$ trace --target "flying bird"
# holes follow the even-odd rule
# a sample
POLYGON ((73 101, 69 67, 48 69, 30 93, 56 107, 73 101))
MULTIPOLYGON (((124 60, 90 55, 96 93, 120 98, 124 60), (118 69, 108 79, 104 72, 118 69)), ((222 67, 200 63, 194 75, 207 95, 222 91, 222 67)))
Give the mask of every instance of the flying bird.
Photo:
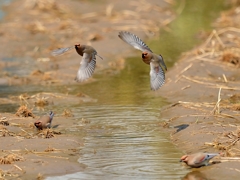
POLYGON ((35 121, 34 125, 35 125, 37 129, 41 130, 43 129, 50 128, 51 126, 51 125, 53 118, 54 114, 51 110, 50 113, 47 115, 45 115, 41 117, 37 120, 35 121))
POLYGON ((161 55, 154 54, 152 51, 140 38, 133 34, 129 32, 125 31, 120 31, 118 37, 121 39, 125 42, 134 47, 134 48, 139 50, 142 51, 142 59, 145 63, 150 65, 150 81, 151 89, 154 90, 154 91, 159 89, 165 82, 165 74, 162 68, 163 67, 167 72, 167 68, 161 55))
POLYGON ((198 167, 205 166, 209 165, 209 160, 218 155, 221 155, 218 153, 202 153, 201 152, 197 153, 188 155, 185 155, 181 157, 180 162, 185 162, 188 166, 196 168, 198 167))
POLYGON ((95 69, 96 63, 96 56, 101 57, 99 58, 103 59, 101 56, 97 55, 97 52, 93 47, 86 45, 75 44, 77 45, 65 48, 60 48, 53 51, 52 51, 51 55, 56 56, 61 55, 70 50, 74 48, 79 55, 82 56, 82 61, 80 62, 80 66, 75 80, 79 82, 81 82, 91 77, 95 69))

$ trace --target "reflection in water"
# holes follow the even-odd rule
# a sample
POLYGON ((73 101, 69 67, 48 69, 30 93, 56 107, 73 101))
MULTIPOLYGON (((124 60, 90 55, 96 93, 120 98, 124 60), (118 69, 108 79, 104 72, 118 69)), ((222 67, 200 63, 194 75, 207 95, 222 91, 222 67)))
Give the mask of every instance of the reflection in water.
MULTIPOLYGON (((163 98, 157 96, 150 90, 149 79, 149 70, 139 57, 127 59, 125 69, 115 76, 98 76, 99 81, 79 87, 75 87, 75 94, 80 89, 95 99, 99 99, 97 103, 74 108, 79 112, 79 117, 87 118, 92 122, 85 129, 84 137, 85 141, 84 146, 80 152, 81 156, 79 162, 85 164, 87 168, 82 172, 57 177, 47 178, 48 180, 55 179, 172 179, 178 179, 188 172, 178 161, 180 154, 161 131, 158 125, 161 120, 159 117, 159 110, 165 103, 163 98)), ((186 7, 179 18, 172 24, 173 32, 169 33, 163 33, 160 37, 161 41, 156 41, 150 42, 149 46, 155 52, 161 52, 165 59, 175 59, 184 51, 196 44, 195 33, 201 28, 203 29, 208 28, 210 23, 223 6, 223 1, 212 1, 209 3, 204 3, 200 0, 194 2, 190 0, 186 2, 186 7), (214 14, 212 9, 216 9, 214 14), (194 17, 191 21, 189 17, 194 17), (207 17, 206 14, 212 14, 207 17), (195 20, 199 17, 199 21, 195 20)), ((77 127, 72 127, 67 130, 77 132, 77 127)), ((186 178, 198 178, 198 176, 190 175, 186 178)))
POLYGON ((206 175, 198 171, 193 171, 191 172, 190 172, 183 177, 182 180, 210 180, 205 176, 206 175))
POLYGON ((103 104, 125 105, 132 104, 141 105, 148 104, 152 107, 157 107, 165 105, 166 103, 162 97, 156 96, 155 98, 155 92, 150 90, 149 73, 149 67, 144 64, 138 56, 134 58, 130 58, 126 60, 126 67, 117 74, 109 76, 108 74, 98 75, 98 81, 81 87, 76 86, 72 93, 76 93, 80 91, 86 92, 91 95, 94 99, 98 99, 98 103, 102 105, 103 104))
MULTIPOLYGON (((159 122, 159 109, 166 104, 163 98, 156 96, 155 92, 150 90, 149 79, 149 68, 138 58, 127 59, 126 68, 118 74, 110 76, 107 74, 93 76, 99 81, 83 85, 67 85, 72 94, 82 92, 99 101, 96 102, 83 103, 73 106, 69 105, 74 114, 76 119, 84 118, 89 119, 91 123, 87 125, 80 131, 76 124, 71 127, 66 127, 66 131, 70 132, 83 138, 85 141, 84 145, 80 151, 81 157, 78 161, 88 166, 83 172, 57 177, 49 177, 46 179, 148 179, 178 179, 188 172, 178 161, 181 154, 168 140, 166 135, 160 131, 159 122)), ((170 58, 176 60, 180 53, 189 49, 196 44, 195 33, 200 29, 206 29, 217 13, 223 7, 223 0, 214 1, 190 0, 186 0, 186 5, 184 10, 179 17, 172 23, 170 27, 173 31, 162 33, 159 41, 147 42, 154 52, 161 52, 167 62, 170 58)), ((17 95, 24 92, 32 94, 40 91, 63 92, 65 87, 59 86, 39 87, 26 85, 19 87, 8 87, 0 88, 1 97, 6 97, 11 94, 17 95)), ((60 110, 67 107, 52 107, 53 110, 60 110)), ((6 69, 12 73, 21 66, 14 69, 6 69)), ((195 177, 187 174, 186 178, 195 177)), ((5 105, 5 111, 8 106, 5 105)), ((19 74, 23 73, 20 70, 19 74)))
POLYGON ((80 179, 178 179, 189 171, 183 168, 178 161, 181 154, 169 141, 164 133, 160 131, 159 108, 167 103, 162 98, 156 95, 154 92, 150 90, 148 68, 137 58, 129 58, 127 67, 116 75, 108 77, 99 74, 98 81, 82 86, 72 86, 73 93, 77 93, 80 89, 95 99, 99 100, 95 103, 90 103, 83 105, 78 105, 72 108, 76 119, 87 118, 91 123, 84 127, 83 132, 79 132, 78 125, 74 125, 65 130, 74 134, 78 134, 84 138, 85 142, 80 152, 81 156, 78 161, 88 167, 82 172, 58 177, 46 178, 49 179, 69 179, 73 178, 80 179))
MULTIPOLYGON (((78 110, 82 117, 89 119, 91 122, 85 129, 85 142, 82 148, 79 162, 84 164, 88 167, 82 172, 64 176, 58 178, 63 179, 77 178, 80 179, 178 179, 189 171, 182 167, 178 160, 181 155, 160 130, 159 125, 160 120, 158 117, 159 108, 153 108, 147 105, 138 107, 133 105, 122 106, 106 105, 100 106, 102 107, 96 106, 80 107, 78 110)), ((66 130, 78 132, 78 129, 74 126, 66 130)), ((47 178, 49 180, 57 178, 57 177, 47 178)))

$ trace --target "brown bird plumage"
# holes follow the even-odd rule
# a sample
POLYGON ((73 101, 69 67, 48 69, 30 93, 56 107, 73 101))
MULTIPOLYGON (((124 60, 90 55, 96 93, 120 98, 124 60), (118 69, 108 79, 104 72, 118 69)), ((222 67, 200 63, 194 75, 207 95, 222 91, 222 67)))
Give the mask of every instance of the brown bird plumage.
POLYGON ((200 153, 191 154, 182 156, 180 160, 180 162, 185 162, 188 166, 192 167, 196 167, 207 166, 209 164, 209 160, 218 155, 220 154, 218 153, 204 153, 198 152, 200 153))
POLYGON ((152 90, 156 90, 158 89, 164 84, 165 80, 165 74, 161 66, 163 66, 164 69, 167 70, 167 68, 161 55, 154 54, 151 50, 140 38, 133 34, 129 32, 124 31, 120 31, 118 36, 121 39, 125 42, 134 47, 134 48, 139 50, 142 51, 142 59, 145 63, 150 65, 150 80, 151 88, 152 90))
POLYGON ((35 121, 34 125, 35 125, 37 129, 41 130, 43 129, 50 128, 51 126, 51 125, 53 118, 54 114, 51 110, 50 113, 47 115, 45 115, 41 117, 37 120, 35 121))
POLYGON ((78 69, 76 80, 79 82, 81 82, 91 77, 95 69, 96 61, 96 56, 100 57, 101 59, 103 58, 98 55, 97 56, 97 52, 93 47, 86 45, 84 45, 76 44, 75 46, 64 48, 62 48, 52 51, 52 55, 55 56, 60 55, 74 48, 79 55, 82 56, 82 60, 80 64, 79 71, 78 69))

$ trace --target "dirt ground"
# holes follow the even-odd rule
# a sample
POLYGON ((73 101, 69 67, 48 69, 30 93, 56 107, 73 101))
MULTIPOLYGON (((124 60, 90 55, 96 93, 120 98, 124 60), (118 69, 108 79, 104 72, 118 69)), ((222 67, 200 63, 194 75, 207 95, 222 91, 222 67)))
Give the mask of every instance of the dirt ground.
POLYGON ((21 0, 12 3, 4 8, 7 14, 0 26, 1 46, 2 51, 0 58, 8 57, 8 59, 18 57, 20 63, 10 61, 1 63, 0 67, 16 68, 16 72, 12 74, 6 73, 2 73, 2 77, 0 80, 0 84, 67 84, 75 83, 75 75, 80 62, 80 58, 78 54, 72 51, 61 56, 54 57, 50 55, 51 51, 58 48, 73 46, 77 43, 81 43, 91 45, 95 48, 100 56, 104 57, 104 60, 97 58, 96 73, 111 68, 119 71, 124 65, 124 58, 133 52, 128 46, 123 46, 117 35, 119 31, 124 30, 133 31, 141 37, 150 37, 159 35, 159 27, 163 27, 174 19, 175 15, 169 8, 169 4, 163 1, 152 0, 151 3, 144 0, 140 1, 136 1, 120 0, 112 2, 111 0, 89 1, 82 0, 76 1, 35 0, 21 0), (24 70, 25 76, 22 76, 19 66, 24 70), (158 17, 157 19, 149 18, 154 16, 158 17), (34 64, 34 66, 29 66, 29 64, 34 64))
POLYGON ((240 63, 240 31, 239 23, 236 21, 240 16, 238 12, 239 6, 238 6, 226 12, 222 12, 221 15, 214 24, 214 29, 202 45, 189 52, 184 53, 181 58, 167 74, 167 83, 162 87, 161 92, 172 104, 166 107, 161 110, 161 116, 165 121, 160 125, 170 132, 173 143, 185 153, 204 152, 219 152, 223 153, 222 157, 215 158, 212 162, 221 162, 209 167, 205 167, 196 169, 190 175, 185 177, 185 179, 197 178, 214 179, 239 179, 240 173, 240 128, 239 124, 240 120, 240 75, 239 71, 240 63))
MULTIPOLYGON (((133 31, 141 37, 150 38, 159 34, 159 29, 171 22, 176 15, 168 9, 169 4, 163 1, 152 0, 150 4, 147 0, 133 1, 124 0, 118 1, 104 0, 91 2, 82 0, 77 1, 49 0, 18 0, 5 7, 7 14, 0 25, 1 61, 0 68, 13 67, 20 67, 27 69, 24 76, 19 72, 11 74, 1 72, 0 85, 31 84, 70 84, 75 83, 74 79, 76 71, 79 65, 79 56, 72 52, 56 58, 50 56, 50 52, 56 48, 72 46, 77 42, 82 42, 92 45, 105 60, 97 59, 96 74, 110 69, 119 70, 125 65, 124 57, 134 54, 133 49, 123 45, 116 35, 121 30, 133 31), (11 61, 5 62, 4 57, 22 57, 23 61, 15 62, 11 61), (148 18, 158 16, 157 21, 148 18)), ((189 153, 202 151, 207 152, 223 152, 223 156, 214 159, 221 162, 209 167, 204 167, 193 171, 184 178, 189 180, 193 177, 209 179, 237 179, 240 174, 239 161, 240 154, 239 150, 240 131, 239 127, 240 93, 240 75, 239 71, 240 63, 240 29, 238 21, 239 17, 239 6, 223 13, 214 24, 215 29, 202 45, 189 52, 184 53, 179 61, 166 74, 167 79, 166 84, 156 93, 167 98, 172 104, 161 109, 161 118, 165 120, 160 126, 170 133, 173 143, 185 153, 189 153)), ((0 153, 0 176, 10 179, 20 177, 41 179, 47 175, 64 174, 83 170, 85 166, 76 162, 79 156, 77 149, 85 144, 82 140, 64 133, 64 127, 38 132, 33 126, 33 118, 24 116, 31 116, 31 110, 25 109, 23 105, 16 116, 15 114, 1 113, 0 118, 0 128, 1 144, 5 144, 0 153), (54 166, 64 162, 65 166, 54 166), (61 143, 63 139, 66 144, 61 143)), ((27 101, 31 104, 40 105, 49 102, 53 98, 57 99, 55 103, 63 103, 66 98, 71 99, 73 103, 80 100, 85 101, 93 100, 86 95, 72 96, 60 94, 49 94, 48 102, 46 102, 41 93, 31 96, 25 95, 9 98, 1 98, 2 102, 10 103, 14 102, 23 103, 27 101)), ((67 118, 71 118, 71 112, 66 111, 58 116, 60 125, 67 118)), ((82 119, 79 123, 83 126, 87 123, 82 119)), ((92 77, 87 83, 94 81, 92 77)))
MULTIPOLYGON (((127 46, 123 46, 117 35, 120 30, 134 31, 138 35, 145 38, 159 35, 159 27, 163 27, 173 20, 176 16, 169 8, 169 2, 154 0, 150 2, 144 0, 138 1, 119 0, 115 1, 108 0, 90 1, 81 0, 77 1, 51 0, 17 0, 3 7, 6 15, 0 24, 0 40, 1 46, 0 61, 0 85, 64 85, 76 83, 74 79, 79 66, 80 58, 74 51, 67 53, 62 56, 54 57, 50 55, 51 51, 58 48, 72 46, 76 43, 92 45, 105 60, 97 59, 97 64, 95 73, 106 73, 110 76, 112 71, 120 71, 125 65, 125 57, 133 55, 133 50, 127 46), (5 69, 12 69, 12 73, 6 72, 5 69), (150 18, 154 16, 159 18, 153 20, 150 18), (13 60, 18 57, 18 61, 13 60)), ((42 179, 46 176, 66 174, 81 171, 86 167, 76 161, 80 158, 79 150, 84 144, 83 140, 65 132, 65 127, 72 127, 66 119, 74 118, 70 110, 66 109, 61 113, 57 115, 58 128, 54 128, 49 130, 37 131, 33 124, 34 121, 40 117, 32 113, 32 107, 44 108, 44 106, 54 102, 54 106, 59 104, 68 106, 76 103, 94 101, 94 99, 82 93, 75 95, 76 96, 58 93, 39 93, 31 95, 25 94, 17 96, 4 97, 0 98, 2 104, 17 104, 21 105, 16 114, 6 113, 0 113, 0 141, 5 147, 1 146, 0 159, 0 179, 37 179, 42 179)), ((88 120, 82 119, 76 122, 80 131, 83 130, 85 125, 89 123, 88 120)), ((95 80, 94 77, 84 83, 90 83, 95 80)))

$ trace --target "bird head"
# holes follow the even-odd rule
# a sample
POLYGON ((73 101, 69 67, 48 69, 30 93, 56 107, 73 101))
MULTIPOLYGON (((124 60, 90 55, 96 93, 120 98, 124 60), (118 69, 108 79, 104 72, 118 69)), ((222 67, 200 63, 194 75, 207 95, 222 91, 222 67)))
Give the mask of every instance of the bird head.
POLYGON ((142 55, 143 60, 144 58, 148 57, 148 52, 143 52, 142 55))
POLYGON ((42 122, 40 121, 38 121, 34 123, 35 127, 39 129, 42 129, 42 122))
POLYGON ((80 48, 80 44, 75 44, 75 49, 76 49, 80 48))
POLYGON ((187 162, 188 160, 188 155, 185 155, 181 157, 180 162, 187 162))

